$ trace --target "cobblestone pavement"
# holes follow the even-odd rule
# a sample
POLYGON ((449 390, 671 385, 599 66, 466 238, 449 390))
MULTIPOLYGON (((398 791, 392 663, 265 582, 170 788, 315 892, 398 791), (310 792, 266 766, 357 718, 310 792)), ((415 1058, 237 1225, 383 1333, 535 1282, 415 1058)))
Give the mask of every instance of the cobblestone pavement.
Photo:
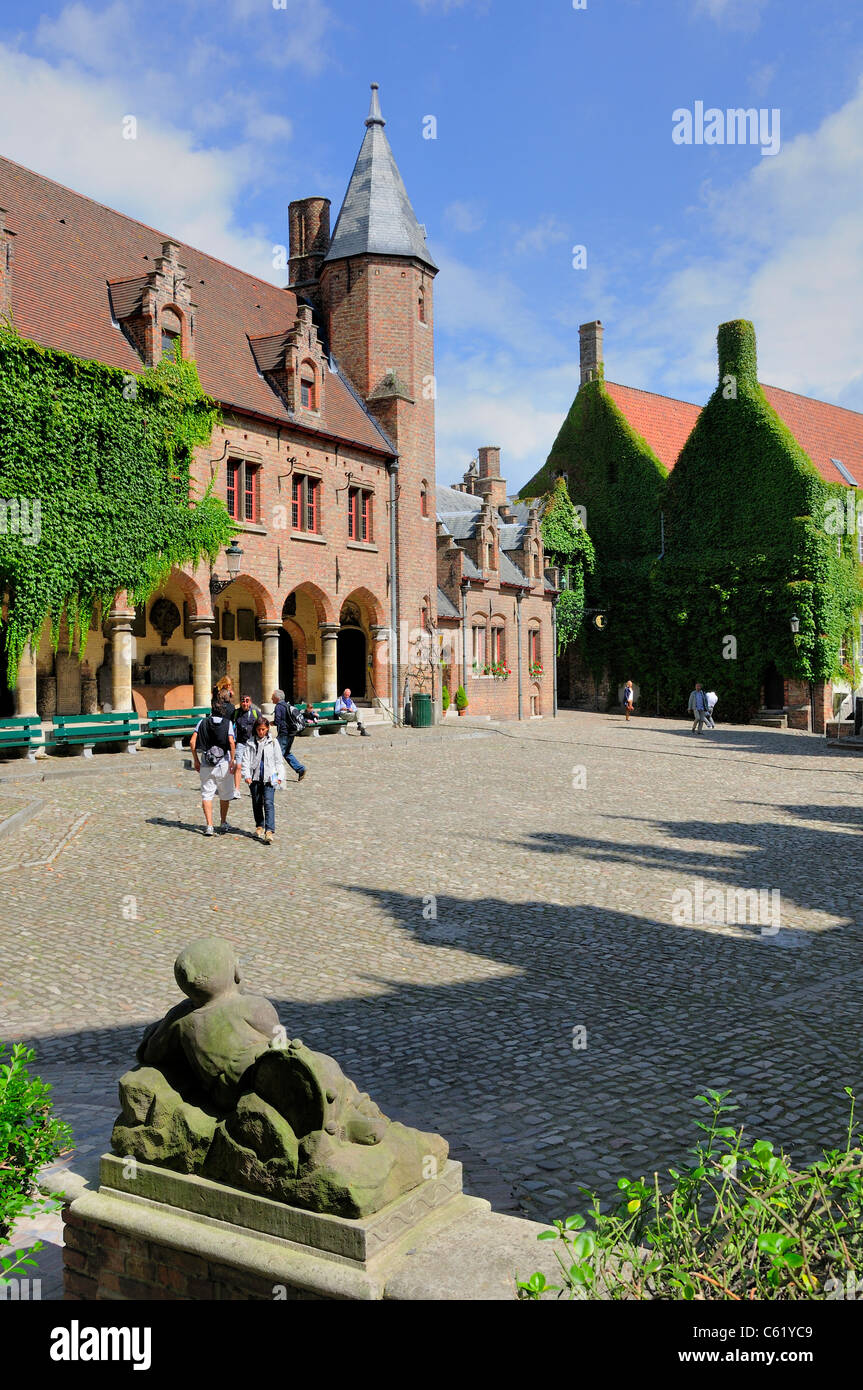
MULTIPOLYGON (((273 997, 288 1033, 329 1054, 394 1117, 444 1133, 466 1168, 466 1187, 504 1209, 545 1219, 583 1207, 580 1185, 611 1194, 620 1175, 637 1177, 680 1160, 693 1140, 693 1096, 707 1086, 733 1090, 746 1128, 808 1160, 843 1134, 846 1083, 861 1088, 863 759, 804 735, 729 725, 695 738, 686 723, 564 712, 558 719, 497 726, 452 720, 440 731, 376 730, 373 737, 308 740, 301 748, 309 776, 277 799, 277 840, 269 849, 252 840, 249 800, 234 805, 230 835, 203 839, 196 779, 179 751, 114 756, 0 767, 5 815, 24 811, 0 830, 0 1033, 35 1045, 40 1073, 54 1085, 57 1112, 75 1128, 79 1163, 107 1149, 119 1075, 128 1067, 143 1026, 177 1001, 172 958, 195 935, 218 933, 238 943, 249 988, 273 997), (781 927, 674 922, 672 893, 697 881, 710 888, 780 890, 781 927)), ((57 1248, 43 1256, 44 1298, 59 1292, 57 1248)), ((56 1219, 41 1219, 47 1240, 58 1241, 56 1219)))

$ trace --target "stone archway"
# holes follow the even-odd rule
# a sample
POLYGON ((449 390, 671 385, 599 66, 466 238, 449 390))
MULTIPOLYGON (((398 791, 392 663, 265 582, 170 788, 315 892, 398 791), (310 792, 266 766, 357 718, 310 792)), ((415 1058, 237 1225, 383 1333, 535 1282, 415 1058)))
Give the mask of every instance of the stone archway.
POLYGON ((368 638, 360 626, 341 626, 338 634, 337 659, 337 684, 339 692, 346 688, 351 688, 353 699, 366 699, 368 638))

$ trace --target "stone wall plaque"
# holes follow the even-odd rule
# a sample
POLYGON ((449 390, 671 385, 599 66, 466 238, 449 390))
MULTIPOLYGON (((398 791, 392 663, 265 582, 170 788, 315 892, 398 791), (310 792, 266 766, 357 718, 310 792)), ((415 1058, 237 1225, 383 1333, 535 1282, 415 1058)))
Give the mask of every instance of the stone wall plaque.
POLYGON ((226 647, 219 645, 213 645, 211 649, 211 670, 213 685, 215 686, 222 677, 227 675, 228 655, 226 647))
POLYGON ((222 631, 221 635, 223 641, 231 641, 235 640, 235 615, 227 609, 222 611, 222 631))
POLYGON ((191 660, 183 654, 169 651, 159 651, 151 654, 150 661, 149 676, 151 685, 183 685, 191 683, 191 660))
POLYGON ((256 641, 255 620, 255 611, 247 608, 237 609, 237 640, 244 641, 256 641))

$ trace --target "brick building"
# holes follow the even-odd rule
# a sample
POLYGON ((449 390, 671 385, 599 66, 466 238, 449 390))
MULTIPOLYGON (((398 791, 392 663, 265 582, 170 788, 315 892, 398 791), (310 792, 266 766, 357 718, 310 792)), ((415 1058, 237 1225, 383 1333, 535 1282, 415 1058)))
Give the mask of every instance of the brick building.
POLYGON ((226 562, 173 571, 163 589, 135 612, 120 593, 101 627, 88 633, 84 652, 54 655, 47 632, 24 656, 15 692, 2 690, 3 712, 53 714, 208 703, 212 684, 224 672, 265 705, 277 684, 297 699, 330 699, 346 684, 357 697, 399 707, 409 665, 410 632, 436 620, 436 534, 430 502, 435 487, 433 262, 389 147, 375 85, 361 147, 332 236, 328 200, 316 196, 290 203, 289 288, 279 288, 0 158, 0 312, 10 312, 18 332, 40 344, 136 374, 177 348, 196 362, 203 387, 220 405, 223 423, 194 461, 195 485, 213 484, 235 521, 240 570, 230 583, 226 562))
POLYGON ((527 718, 555 712, 555 660, 554 603, 557 591, 546 575, 538 506, 508 501, 505 480, 500 474, 500 448, 488 446, 481 448, 460 485, 437 488, 438 630, 444 657, 444 679, 453 696, 458 685, 464 685, 471 714, 488 714, 500 718, 527 718))

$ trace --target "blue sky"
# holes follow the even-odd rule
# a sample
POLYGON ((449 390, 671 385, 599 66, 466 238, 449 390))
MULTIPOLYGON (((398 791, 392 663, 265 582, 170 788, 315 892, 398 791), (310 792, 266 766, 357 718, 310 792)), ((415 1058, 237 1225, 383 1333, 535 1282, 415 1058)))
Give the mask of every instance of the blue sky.
POLYGON ((578 385, 578 323, 601 318, 608 378, 702 402, 715 382, 715 329, 723 319, 745 315, 756 321, 761 379, 863 410, 863 16, 845 0, 592 0, 577 11, 570 0, 283 0, 189 1, 120 0, 48 6, 5 0, 0 20, 0 152, 238 265, 273 279, 272 246, 286 241, 289 200, 321 192, 339 206, 363 134, 370 80, 378 80, 389 139, 441 272, 436 283, 439 481, 454 481, 481 443, 499 443, 513 490, 542 463, 578 385), (763 156, 758 146, 674 144, 671 113, 703 106, 779 109, 781 145, 775 157, 763 156), (121 138, 126 114, 138 120, 136 141, 121 138), (575 245, 587 247, 587 269, 572 268, 575 245), (424 117, 436 117, 437 139, 423 139, 424 117))

